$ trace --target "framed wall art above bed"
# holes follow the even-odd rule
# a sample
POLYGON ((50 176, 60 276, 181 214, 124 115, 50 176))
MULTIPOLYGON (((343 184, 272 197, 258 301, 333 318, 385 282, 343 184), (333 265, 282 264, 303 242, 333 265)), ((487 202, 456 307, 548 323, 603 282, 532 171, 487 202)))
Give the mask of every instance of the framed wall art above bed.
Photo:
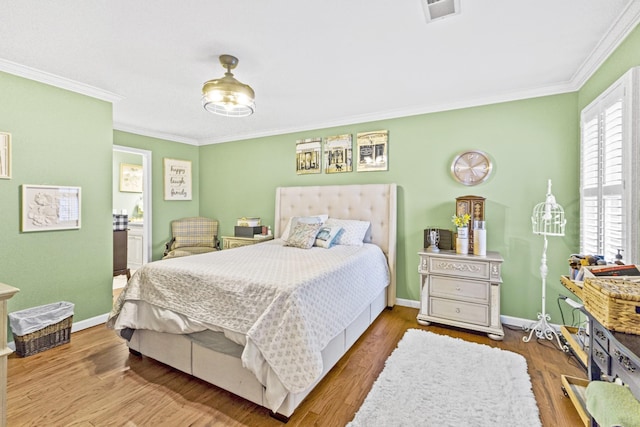
POLYGON ((388 171, 388 139, 389 133, 387 130, 357 133, 357 172, 380 171, 388 171))

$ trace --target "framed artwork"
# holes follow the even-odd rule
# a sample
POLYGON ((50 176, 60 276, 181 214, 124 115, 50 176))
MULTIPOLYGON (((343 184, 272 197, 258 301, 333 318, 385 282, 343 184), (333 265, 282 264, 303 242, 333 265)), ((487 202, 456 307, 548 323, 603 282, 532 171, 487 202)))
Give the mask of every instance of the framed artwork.
POLYGON ((192 165, 191 161, 164 158, 164 200, 192 200, 192 165))
POLYGON ((0 132, 0 179, 11 179, 11 134, 3 132, 0 132))
POLYGON ((314 174, 321 173, 321 160, 322 138, 308 138, 310 139, 296 140, 296 173, 300 175, 307 174, 314 174))
POLYGON ((345 134, 342 135, 327 137, 324 143, 324 155, 325 173, 329 174, 334 173, 350 172, 353 170, 352 155, 352 134, 345 134))
POLYGON ((357 172, 376 171, 388 171, 388 130, 382 130, 380 131, 357 133, 357 172))
POLYGON ((81 187, 37 185, 22 185, 22 232, 80 229, 81 223, 81 187))
POLYGON ((142 165, 137 165, 121 163, 120 166, 120 192, 131 192, 142 193, 143 189, 143 169, 142 165))

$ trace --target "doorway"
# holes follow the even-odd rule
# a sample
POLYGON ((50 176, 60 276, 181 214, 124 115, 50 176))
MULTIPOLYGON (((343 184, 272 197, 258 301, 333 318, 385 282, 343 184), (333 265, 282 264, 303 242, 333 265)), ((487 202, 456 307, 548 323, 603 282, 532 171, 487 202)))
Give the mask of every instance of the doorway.
MULTIPOLYGON (((128 219, 127 248, 127 267, 133 272, 144 264, 151 261, 152 233, 152 183, 151 179, 152 173, 151 151, 122 146, 113 145, 113 186, 112 205, 114 214, 127 215, 128 219), (124 177, 127 183, 126 188, 122 186, 123 177, 121 171, 129 171, 134 167, 142 167, 141 176, 142 181, 141 192, 139 188, 131 188, 129 179, 130 175, 124 177)), ((126 276, 114 276, 113 285, 114 289, 121 288, 126 284, 126 276)))

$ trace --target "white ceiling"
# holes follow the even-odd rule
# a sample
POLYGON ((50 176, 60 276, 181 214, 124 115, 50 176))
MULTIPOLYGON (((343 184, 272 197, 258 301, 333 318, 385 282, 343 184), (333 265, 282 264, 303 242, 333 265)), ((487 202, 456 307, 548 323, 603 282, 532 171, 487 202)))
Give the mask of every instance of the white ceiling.
POLYGON ((114 128, 200 145, 409 115, 577 90, 640 20, 640 0, 461 0, 461 14, 426 24, 420 0, 268 0, 188 0, 3 0, 0 6, 0 69, 113 101, 114 128), (240 58, 234 77, 255 88, 257 113, 245 118, 217 117, 203 110, 200 99, 202 83, 225 74, 217 56, 227 53, 240 58))

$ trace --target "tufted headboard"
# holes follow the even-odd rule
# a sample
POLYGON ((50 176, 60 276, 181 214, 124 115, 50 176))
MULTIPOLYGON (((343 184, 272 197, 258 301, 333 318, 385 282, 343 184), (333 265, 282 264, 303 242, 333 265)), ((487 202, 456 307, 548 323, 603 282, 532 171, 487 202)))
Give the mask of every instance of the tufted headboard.
POLYGON ((396 303, 396 255, 397 207, 396 184, 364 184, 362 185, 304 186, 294 187, 280 187, 276 188, 274 237, 279 238, 290 217, 323 214, 327 214, 331 217, 342 219, 353 219, 371 221, 371 242, 379 246, 387 257, 391 279, 387 292, 387 305, 391 307, 396 303))

